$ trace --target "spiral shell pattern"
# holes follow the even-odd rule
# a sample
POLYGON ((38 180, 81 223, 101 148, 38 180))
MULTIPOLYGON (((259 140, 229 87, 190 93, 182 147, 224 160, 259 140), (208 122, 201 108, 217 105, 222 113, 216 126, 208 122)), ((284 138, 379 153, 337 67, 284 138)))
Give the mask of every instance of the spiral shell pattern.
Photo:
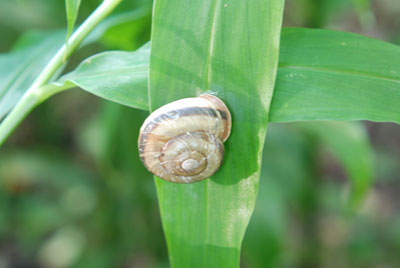
POLYGON ((229 111, 225 104, 215 96, 206 94, 195 98, 187 98, 176 101, 163 106, 156 110, 146 119, 141 128, 138 142, 140 158, 148 170, 157 176, 168 181, 179 183, 192 183, 209 177, 215 173, 221 165, 224 154, 223 142, 227 140, 230 134, 231 124, 231 116, 229 111))

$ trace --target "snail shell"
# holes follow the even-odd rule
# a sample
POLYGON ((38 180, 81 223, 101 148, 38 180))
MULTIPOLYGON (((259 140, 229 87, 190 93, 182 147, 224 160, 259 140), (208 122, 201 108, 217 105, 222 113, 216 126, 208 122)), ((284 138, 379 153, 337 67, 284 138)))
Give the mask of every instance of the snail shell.
POLYGON ((157 176, 168 181, 179 183, 192 183, 209 177, 215 173, 221 165, 224 154, 223 142, 227 140, 230 134, 231 126, 231 116, 229 111, 225 104, 215 96, 206 94, 195 98, 187 98, 176 101, 163 106, 156 110, 146 119, 141 128, 138 141, 140 158, 148 170, 157 176))

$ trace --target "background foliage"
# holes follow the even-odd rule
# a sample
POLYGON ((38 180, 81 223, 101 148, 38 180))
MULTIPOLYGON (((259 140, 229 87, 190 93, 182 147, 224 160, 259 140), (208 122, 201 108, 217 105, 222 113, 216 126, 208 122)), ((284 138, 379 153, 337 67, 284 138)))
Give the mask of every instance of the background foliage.
MULTIPOLYGON (((0 267, 168 267, 166 244, 161 226, 153 178, 142 166, 138 158, 136 144, 138 130, 147 113, 104 101, 76 89, 59 95, 37 108, 19 128, 0 151, 0 267)), ((315 127, 299 124, 271 124, 265 146, 258 202, 245 237, 242 253, 242 267, 396 267, 400 265, 400 215, 398 207, 400 160, 399 126, 389 123, 381 124, 365 123, 374 148, 375 183, 358 212, 350 212, 346 198, 349 192, 346 172, 353 172, 356 177, 358 168, 350 168, 337 159, 339 153, 331 150, 333 141, 325 139, 323 133, 315 133, 315 127)), ((347 30, 400 44, 400 6, 396 0, 374 1, 295 0, 286 2, 284 25, 347 30)), ((17 1, 5 0, 0 3, 0 52, 21 49, 34 37, 66 26, 64 1, 17 1), (40 33, 31 30, 42 29, 40 33)), ((123 14, 126 9, 140 11, 136 19, 123 21, 112 27, 96 42, 81 48, 63 72, 71 71, 82 59, 99 51, 121 49, 132 50, 149 41, 151 1, 124 1, 113 14, 123 14)), ((98 1, 82 1, 77 25, 97 6, 98 1)), ((339 132, 347 127, 338 125, 339 132)))

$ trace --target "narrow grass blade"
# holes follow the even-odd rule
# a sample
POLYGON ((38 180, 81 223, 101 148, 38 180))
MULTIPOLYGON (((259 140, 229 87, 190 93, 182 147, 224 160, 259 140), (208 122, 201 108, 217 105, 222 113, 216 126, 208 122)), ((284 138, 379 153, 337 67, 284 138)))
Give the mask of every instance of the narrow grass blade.
POLYGON ((66 6, 67 26, 67 42, 68 40, 68 39, 72 33, 75 25, 79 9, 81 1, 82 0, 65 0, 66 6))

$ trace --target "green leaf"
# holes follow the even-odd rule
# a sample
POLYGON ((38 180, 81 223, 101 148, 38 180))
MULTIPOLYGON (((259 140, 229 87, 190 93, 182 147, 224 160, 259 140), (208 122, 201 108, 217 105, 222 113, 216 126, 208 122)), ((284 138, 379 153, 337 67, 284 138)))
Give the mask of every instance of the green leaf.
POLYGON ((130 42, 132 47, 136 43, 132 39, 135 37, 131 34, 132 29, 128 32, 124 30, 127 24, 136 30, 146 28, 140 23, 145 19, 151 14, 151 8, 143 7, 129 11, 118 13, 114 15, 107 18, 98 25, 93 30, 86 38, 83 43, 85 45, 99 40, 103 43, 112 43, 113 47, 117 46, 120 47, 121 43, 125 45, 126 43, 130 42), (120 43, 114 42, 110 40, 110 35, 113 36, 119 35, 119 39, 120 43), (119 29, 123 27, 123 30, 119 29))
POLYGON ((371 185, 374 176, 373 165, 373 151, 370 144, 368 134, 365 128, 362 124, 355 122, 304 122, 296 124, 296 126, 315 137, 320 143, 324 147, 335 156, 344 167, 352 185, 351 189, 351 193, 349 201, 350 208, 356 208, 363 199, 371 185))
MULTIPOLYGON (((65 40, 65 31, 58 31, 46 32, 32 31, 24 34, 15 44, 11 52, 0 54, 0 120, 13 108, 50 60, 55 54, 58 48, 60 48, 65 40)), ((83 43, 85 45, 95 42, 101 38, 110 28, 133 21, 140 19, 148 14, 148 9, 137 9, 139 10, 121 13, 106 19, 99 24, 83 43)), ((148 64, 149 59, 147 59, 147 70, 148 64)), ((147 99, 147 92, 146 95, 145 99, 147 99)))
POLYGON ((276 88, 271 107, 270 116, 270 122, 281 122, 315 120, 368 120, 382 122, 400 122, 400 47, 381 41, 354 34, 323 30, 297 29, 285 29, 282 34, 279 69, 276 84, 276 88))
POLYGON ((57 50, 62 44, 66 33, 62 31, 56 31, 54 32, 32 32, 25 35, 16 44, 14 49, 9 53, 0 54, 0 120, 4 117, 19 100, 57 50))
POLYGON ((68 40, 73 31, 77 17, 81 1, 79 0, 65 0, 66 7, 67 25, 68 25, 67 30, 67 36, 66 38, 68 44, 68 40))
POLYGON ((148 107, 147 91, 148 79, 148 63, 150 51, 149 43, 138 50, 134 52, 127 52, 117 51, 100 53, 85 60, 72 72, 62 77, 57 83, 60 86, 68 85, 81 87, 83 89, 100 97, 135 108, 146 110, 148 107))
MULTIPOLYGON (((283 122, 317 120, 366 120, 382 122, 395 122, 400 123, 400 62, 400 47, 381 41, 354 34, 324 30, 298 29, 291 28, 283 30, 280 54, 280 61, 276 85, 269 118, 271 122, 283 122)), ((136 95, 128 91, 124 91, 124 87, 115 86, 112 90, 118 92, 123 100, 110 99, 129 106, 147 110, 147 105, 137 106, 137 99, 147 99, 147 92, 142 88, 135 91, 136 95)), ((180 69, 181 74, 180 89, 185 89, 192 81, 199 84, 193 95, 205 87, 200 84, 201 80, 189 68, 184 75, 185 69, 180 69)), ((136 62, 130 62, 121 54, 114 54, 118 59, 110 59, 109 65, 113 65, 113 69, 117 70, 120 63, 123 69, 128 65, 135 66, 136 62)), ((139 85, 145 85, 144 81, 136 81, 137 77, 145 78, 139 75, 134 74, 126 79, 126 84, 139 85)), ((117 85, 121 78, 117 71, 113 78, 117 85)), ((93 91, 88 83, 85 89, 89 91, 93 91)), ((232 82, 238 77, 239 73, 231 78, 232 82)), ((143 58, 143 68, 148 62, 143 58)), ((216 87, 212 90, 218 91, 216 87)))
POLYGON ((249 1, 175 0, 163 1, 157 0, 153 12, 153 25, 150 66, 150 96, 151 110, 174 100, 199 94, 206 91, 215 93, 223 99, 230 109, 233 117, 232 133, 225 145, 225 159, 221 168, 212 178, 189 185, 178 185, 156 178, 156 182, 164 230, 166 235, 170 259, 172 267, 239 267, 240 248, 244 234, 253 210, 257 193, 262 151, 266 130, 270 102, 273 90, 278 59, 279 40, 284 2, 280 0, 260 1, 249 1))
MULTIPOLYGON (((259 192, 254 213, 252 217, 243 242, 242 257, 247 267, 261 267, 265 268, 288 267, 297 267, 301 266, 293 256, 292 252, 286 248, 288 244, 297 244, 302 247, 304 243, 308 244, 309 240, 298 243, 291 230, 293 218, 293 211, 296 211, 296 215, 301 215, 302 197, 305 188, 312 184, 315 175, 313 159, 310 155, 314 147, 306 135, 290 124, 270 124, 264 149, 260 179, 259 192)), ((296 217, 297 225, 301 226, 301 218, 296 217)), ((315 189, 319 192, 320 189, 313 187, 308 191, 315 189)))

